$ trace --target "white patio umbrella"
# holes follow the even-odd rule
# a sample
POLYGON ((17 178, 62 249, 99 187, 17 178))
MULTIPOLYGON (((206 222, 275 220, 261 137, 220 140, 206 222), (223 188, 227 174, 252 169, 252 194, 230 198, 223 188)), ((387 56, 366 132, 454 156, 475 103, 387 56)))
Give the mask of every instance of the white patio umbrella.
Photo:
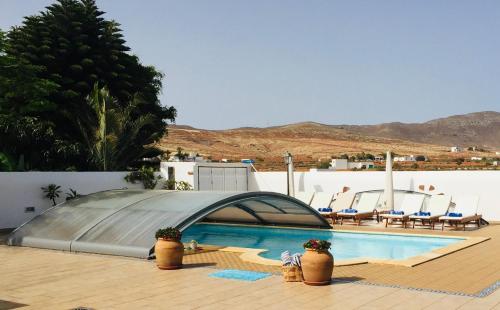
POLYGON ((287 194, 292 197, 295 197, 294 190, 294 175, 293 158, 291 154, 287 151, 284 155, 285 164, 287 165, 287 194))
POLYGON ((386 161, 386 173, 385 178, 384 199, 384 205, 381 207, 386 210, 393 210, 394 206, 394 192, 393 185, 392 164, 392 159, 391 152, 389 151, 387 152, 386 161))

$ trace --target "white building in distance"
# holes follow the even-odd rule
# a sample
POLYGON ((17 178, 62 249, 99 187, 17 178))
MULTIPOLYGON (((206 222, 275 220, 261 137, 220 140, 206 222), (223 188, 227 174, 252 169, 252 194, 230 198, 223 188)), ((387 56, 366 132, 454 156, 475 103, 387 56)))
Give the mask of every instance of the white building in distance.
POLYGON ((410 155, 408 156, 400 156, 394 157, 394 162, 416 162, 416 157, 414 155, 410 155))
POLYGON ((463 150, 463 148, 459 146, 452 146, 450 149, 450 151, 455 153, 460 152, 464 151, 463 150))
POLYGON ((340 170, 361 169, 367 169, 375 167, 373 161, 363 161, 351 162, 346 159, 332 159, 330 163, 330 166, 332 170, 340 170))

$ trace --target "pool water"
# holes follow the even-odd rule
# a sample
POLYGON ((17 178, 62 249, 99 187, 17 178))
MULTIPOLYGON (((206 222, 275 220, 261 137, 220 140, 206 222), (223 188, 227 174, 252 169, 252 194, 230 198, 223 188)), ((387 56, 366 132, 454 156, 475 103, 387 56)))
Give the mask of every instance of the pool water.
POLYGON ((425 253, 464 240, 459 238, 426 237, 416 236, 377 234, 335 232, 324 230, 288 229, 284 228, 253 227, 229 225, 196 224, 184 231, 182 241, 187 242, 194 240, 201 244, 263 249, 269 250, 260 254, 263 258, 280 259, 280 254, 287 249, 291 253, 304 253, 303 243, 310 239, 322 239, 332 242, 331 252, 337 260, 351 259, 363 257, 381 259, 405 259, 425 253))

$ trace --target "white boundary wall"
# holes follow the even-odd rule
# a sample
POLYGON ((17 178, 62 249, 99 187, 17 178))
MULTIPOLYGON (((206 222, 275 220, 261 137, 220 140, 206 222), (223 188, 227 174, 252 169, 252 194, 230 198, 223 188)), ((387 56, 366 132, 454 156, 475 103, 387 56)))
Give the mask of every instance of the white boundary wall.
POLYGON ((82 194, 87 194, 99 191, 124 188, 143 188, 141 183, 134 184, 128 183, 123 179, 128 172, 0 172, 0 229, 16 227, 29 220, 52 206, 52 202, 48 199, 44 197, 41 187, 45 187, 52 183, 61 186, 61 193, 59 199, 55 200, 59 203, 65 201, 66 193, 71 188, 82 194), (25 213, 25 207, 35 207, 35 212, 25 213))
MULTIPOLYGON (((141 183, 134 184, 128 183, 123 179, 127 172, 0 172, 0 229, 16 227, 52 206, 52 202, 45 198, 41 188, 51 183, 61 186, 62 194, 58 201, 63 202, 70 187, 74 189, 79 193, 86 194, 106 190, 124 188, 143 188, 141 183), (35 207, 35 213, 25 213, 25 207, 35 207)), ((445 193, 453 195, 462 194, 479 194, 480 200, 479 210, 487 220, 500 221, 500 171, 396 171, 394 175, 394 185, 395 189, 412 190, 418 190, 418 185, 434 185, 436 189, 433 193, 445 193)), ((328 192, 337 193, 346 185, 354 192, 383 188, 385 172, 343 172, 315 171, 311 172, 295 172, 295 192, 302 191, 328 192)), ((249 177, 249 191, 273 191, 286 193, 286 172, 252 172, 249 177)), ((166 171, 162 171, 163 177, 167 178, 166 171)))
MULTIPOLYGON (((429 193, 444 193, 453 195, 466 194, 472 194, 479 195, 479 211, 486 220, 500 221, 500 171, 396 171, 393 175, 395 189, 410 190, 418 191, 418 185, 425 185, 426 189, 432 184, 436 189, 429 193)), ((336 172, 322 171, 312 171, 310 172, 298 172, 294 174, 295 191, 330 192, 335 193, 340 192, 343 186, 348 186, 354 192, 384 188, 385 171, 336 172)), ((286 172, 255 172, 250 174, 249 190, 273 191, 286 193, 286 172)))

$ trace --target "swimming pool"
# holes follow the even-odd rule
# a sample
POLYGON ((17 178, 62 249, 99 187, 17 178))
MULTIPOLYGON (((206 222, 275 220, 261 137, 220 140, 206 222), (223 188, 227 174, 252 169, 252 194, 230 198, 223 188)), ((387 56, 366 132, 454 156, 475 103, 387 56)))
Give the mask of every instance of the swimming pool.
POLYGON ((388 259, 405 259, 425 253, 464 240, 460 238, 446 238, 400 235, 336 232, 325 230, 293 229, 228 225, 196 224, 184 231, 182 241, 187 242, 194 240, 201 244, 262 249, 269 250, 260 254, 263 257, 271 259, 280 259, 280 254, 287 249, 291 253, 303 253, 302 243, 310 239, 323 239, 332 242, 331 251, 334 255, 335 259, 342 260, 359 258, 388 259))

